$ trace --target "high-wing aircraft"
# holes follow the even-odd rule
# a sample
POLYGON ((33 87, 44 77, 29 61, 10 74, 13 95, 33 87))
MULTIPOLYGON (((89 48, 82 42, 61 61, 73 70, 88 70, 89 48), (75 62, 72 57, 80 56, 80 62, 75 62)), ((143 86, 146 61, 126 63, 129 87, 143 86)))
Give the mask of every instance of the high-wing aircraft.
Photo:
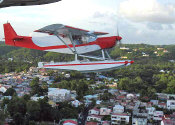
POLYGON ((12 6, 21 6, 36 5, 47 4, 60 1, 61 0, 0 0, 0 8, 12 6))
POLYGON ((97 72, 110 70, 129 65, 133 63, 133 61, 129 60, 122 60, 116 61, 111 59, 111 58, 106 50, 115 46, 117 42, 121 40, 123 38, 119 36, 102 37, 98 37, 98 36, 107 34, 109 33, 101 32, 90 32, 90 31, 72 27, 70 26, 59 24, 54 24, 47 26, 35 31, 39 34, 46 34, 43 36, 32 36, 34 37, 28 36, 21 36, 16 34, 10 23, 5 23, 4 26, 5 43, 8 45, 27 48, 40 50, 47 51, 62 53, 70 54, 74 54, 75 56, 75 60, 70 62, 48 62, 50 63, 43 62, 39 62, 38 65, 41 68, 59 69, 64 70, 76 70, 82 72, 97 72), (90 52, 97 51, 97 50, 101 50, 101 57, 89 56, 85 55, 85 54, 90 52), (78 57, 82 57, 95 59, 99 61, 79 60, 78 57))

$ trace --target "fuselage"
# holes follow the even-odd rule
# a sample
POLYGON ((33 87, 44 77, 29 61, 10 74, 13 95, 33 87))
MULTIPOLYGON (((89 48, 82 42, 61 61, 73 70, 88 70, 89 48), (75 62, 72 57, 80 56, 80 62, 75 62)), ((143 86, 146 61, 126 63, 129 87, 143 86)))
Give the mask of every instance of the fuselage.
POLYGON ((61 36, 58 38, 57 36, 53 35, 48 35, 40 37, 36 36, 31 37, 27 36, 20 36, 16 34, 16 33, 9 23, 6 24, 4 24, 5 43, 8 45, 14 46, 27 48, 41 50, 46 51, 57 52, 61 53, 74 54, 70 49, 71 48, 74 52, 75 50, 78 54, 82 54, 99 50, 111 48, 115 46, 117 40, 121 40, 122 38, 119 36, 104 37, 96 38, 94 41, 88 42, 88 40, 84 41, 83 39, 80 44, 75 42, 77 41, 73 41, 73 45, 69 37, 61 36), (62 42, 64 41, 67 45, 66 45, 62 42), (70 48, 67 47, 69 46, 70 48))

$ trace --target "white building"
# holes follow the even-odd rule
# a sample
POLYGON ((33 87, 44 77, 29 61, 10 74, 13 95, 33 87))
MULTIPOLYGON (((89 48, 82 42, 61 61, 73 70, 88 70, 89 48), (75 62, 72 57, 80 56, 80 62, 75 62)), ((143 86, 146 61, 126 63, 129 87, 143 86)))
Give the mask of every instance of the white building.
POLYGON ((147 118, 132 118, 132 125, 147 125, 147 118))
POLYGON ((124 111, 124 107, 120 105, 115 105, 113 108, 113 113, 123 113, 124 111))
POLYGON ((175 109, 175 100, 167 100, 167 109, 171 109, 169 110, 175 109))
POLYGON ((96 108, 92 108, 94 109, 89 110, 89 115, 99 115, 100 111, 100 110, 96 108))
POLYGON ((148 113, 148 115, 149 115, 153 116, 156 109, 154 108, 156 107, 148 107, 150 108, 146 108, 146 109, 148 113))
POLYGON ((34 96, 30 98, 32 99, 30 100, 37 101, 40 99, 43 99, 44 97, 45 96, 35 97, 34 96))
POLYGON ((121 50, 129 50, 129 48, 125 47, 120 47, 121 50))
POLYGON ((153 120, 156 120, 161 121, 163 117, 164 114, 163 111, 155 111, 153 115, 153 120))
POLYGON ((151 103, 152 101, 153 105, 158 105, 159 101, 160 100, 150 100, 151 103))
POLYGON ((129 122, 130 115, 129 115, 125 113, 113 113, 111 116, 111 124, 114 125, 120 125, 122 123, 128 124, 129 122))
POLYGON ((70 90, 65 89, 53 88, 49 88, 48 91, 48 98, 54 102, 61 102, 66 101, 71 99, 71 94, 70 90))
POLYGON ((127 96, 127 99, 133 99, 135 97, 134 94, 127 94, 126 98, 127 96))
POLYGON ((0 92, 5 93, 7 89, 6 88, 2 86, 1 88, 0 86, 0 92))
POLYGON ((75 107, 77 107, 81 105, 82 103, 80 101, 76 100, 72 101, 71 100, 71 104, 75 107))
POLYGON ((100 108, 100 115, 110 115, 111 111, 112 110, 104 107, 102 108, 100 108))
POLYGON ((87 117, 87 121, 96 121, 101 122, 103 116, 93 115, 91 115, 87 117))

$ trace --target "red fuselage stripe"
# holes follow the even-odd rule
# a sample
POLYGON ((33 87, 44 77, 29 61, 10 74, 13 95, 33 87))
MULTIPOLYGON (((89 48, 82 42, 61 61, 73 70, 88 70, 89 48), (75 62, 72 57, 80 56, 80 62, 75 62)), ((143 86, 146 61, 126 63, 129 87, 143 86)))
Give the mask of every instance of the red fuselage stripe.
POLYGON ((54 65, 44 65, 44 67, 48 67, 57 66, 71 66, 84 65, 97 65, 110 64, 126 64, 126 62, 115 62, 113 63, 93 63, 79 64, 68 64, 54 65))

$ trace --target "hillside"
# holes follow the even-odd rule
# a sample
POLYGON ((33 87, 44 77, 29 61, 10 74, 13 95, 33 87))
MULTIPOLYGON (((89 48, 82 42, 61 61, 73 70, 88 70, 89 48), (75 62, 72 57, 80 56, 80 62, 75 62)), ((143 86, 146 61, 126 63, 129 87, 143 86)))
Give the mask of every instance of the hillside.
MULTIPOLYGON (((156 92, 175 93, 175 62, 174 64, 175 56, 175 45, 158 46, 142 44, 126 44, 119 47, 115 47, 109 51, 113 59, 123 59, 127 60, 128 59, 136 61, 134 64, 125 68, 119 69, 112 71, 102 73, 102 74, 119 79, 118 88, 126 90, 130 92, 137 92, 142 94, 142 96, 146 96, 154 97, 154 93, 156 92)), ((4 45, 5 44, 0 44, 0 59, 1 57, 0 66, 0 73, 10 72, 17 71, 15 72, 26 71, 31 66, 37 66, 37 61, 65 61, 72 60, 75 58, 71 55, 62 54, 58 53, 46 52, 41 51, 22 48, 13 47, 4 45)))

